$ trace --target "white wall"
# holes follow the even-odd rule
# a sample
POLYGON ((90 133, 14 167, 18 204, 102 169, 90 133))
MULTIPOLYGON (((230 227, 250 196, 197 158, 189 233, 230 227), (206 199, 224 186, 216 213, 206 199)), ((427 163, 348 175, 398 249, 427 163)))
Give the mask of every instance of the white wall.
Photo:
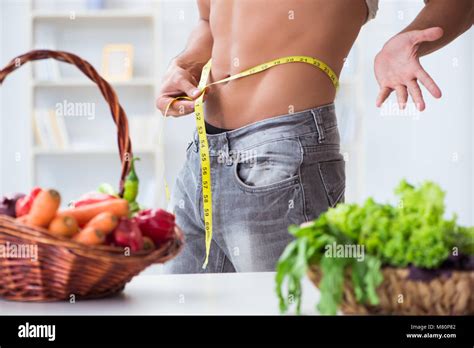
MULTIPOLYGON (((17 191, 23 192, 28 188, 29 180, 30 162, 28 158, 29 154, 29 130, 30 128, 28 78, 30 66, 26 66, 8 77, 5 84, 0 87, 0 193, 17 191), (19 154, 19 160, 16 159, 19 154)), ((0 5, 0 63, 2 67, 11 59, 17 55, 29 50, 28 5, 27 0, 9 1, 1 0, 0 5)))
MULTIPOLYGON (((422 59, 422 64, 442 89, 443 95, 442 100, 436 100, 423 90, 427 103, 426 111, 405 116, 397 116, 395 112, 387 117, 382 113, 388 109, 379 110, 374 106, 378 88, 373 74, 367 76, 365 87, 365 102, 366 108, 365 123, 365 183, 364 191, 366 196, 374 196, 378 199, 387 199, 393 197, 392 190, 402 176, 415 183, 427 179, 437 181, 447 192, 446 200, 449 212, 458 212, 459 221, 466 224, 474 224, 473 182, 474 144, 472 138, 474 128, 473 119, 473 88, 472 84, 473 42, 473 29, 446 47, 422 59)), ((385 41, 408 24, 423 6, 422 1, 381 1, 378 17, 365 27, 359 39, 363 40, 367 53, 366 65, 371 65, 374 57, 385 41)), ((393 96, 389 103, 395 103, 397 99, 393 96)))

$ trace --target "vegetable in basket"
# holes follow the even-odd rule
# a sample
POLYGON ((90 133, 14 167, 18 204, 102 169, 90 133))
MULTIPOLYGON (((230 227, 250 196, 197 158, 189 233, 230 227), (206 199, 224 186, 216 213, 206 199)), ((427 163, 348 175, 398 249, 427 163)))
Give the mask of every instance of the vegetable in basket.
POLYGON ((100 230, 96 229, 92 227, 86 227, 73 237, 73 240, 85 245, 98 245, 103 244, 106 238, 106 237, 105 233, 100 230))
POLYGON ((317 308, 321 314, 335 314, 341 302, 345 270, 351 269, 354 293, 359 303, 377 305, 379 301, 376 291, 383 280, 381 270, 382 266, 408 267, 432 270, 442 268, 454 251, 467 255, 473 255, 474 228, 467 228, 456 225, 456 217, 445 219, 444 193, 439 186, 431 182, 424 182, 420 187, 415 187, 403 180, 394 191, 399 197, 399 205, 379 204, 369 197, 363 205, 353 204, 340 204, 324 213, 315 221, 298 226, 291 226, 289 230, 296 238, 285 250, 277 264, 276 289, 280 302, 280 311, 287 311, 291 303, 295 300, 297 313, 300 311, 301 297, 301 279, 306 273, 309 266, 318 265, 323 275, 319 285, 321 298, 317 308), (331 257, 327 252, 327 246, 334 243, 341 245, 362 245, 365 249, 365 256, 362 261, 348 257, 331 257), (285 295, 283 289, 286 285, 285 295))
POLYGON ((17 201, 15 209, 16 213, 16 217, 20 217, 28 214, 34 201, 38 195, 42 190, 40 187, 36 187, 32 189, 32 191, 26 196, 25 196, 17 201))
POLYGON ((57 214, 60 216, 66 215, 74 217, 78 223, 80 227, 84 226, 97 215, 103 212, 108 212, 118 217, 128 216, 129 212, 129 206, 127 201, 123 199, 116 198, 116 199, 107 200, 78 207, 70 208, 61 211, 57 214))
POLYGON ((71 237, 78 233, 79 229, 77 222, 72 216, 66 216, 59 216, 55 217, 49 225, 48 230, 51 234, 58 236, 67 237, 71 237))
POLYGON ((143 236, 141 231, 138 225, 135 220, 124 217, 122 217, 119 222, 117 227, 107 238, 107 244, 119 246, 124 247, 129 247, 132 252, 143 250, 144 244, 143 236))
POLYGON ((115 199, 118 197, 112 195, 99 192, 90 192, 81 196, 77 201, 73 202, 72 206, 77 208, 83 206, 110 200, 115 199))
POLYGON ((18 213, 17 222, 31 226, 44 228, 52 235, 64 238, 70 238, 79 243, 91 246, 105 244, 123 247, 129 247, 132 252, 155 249, 155 247, 172 238, 175 226, 174 215, 162 210, 145 210, 138 213, 140 208, 136 200, 138 195, 139 181, 134 164, 138 158, 134 158, 124 184, 124 198, 120 198, 111 185, 107 184, 100 185, 99 192, 90 192, 83 195, 66 209, 58 211, 60 203, 60 194, 54 190, 45 190, 38 187, 34 188, 29 195, 16 195, 13 199, 6 197, 4 201, 4 212, 15 217, 18 213), (136 217, 131 216, 136 213, 136 217))
POLYGON ((140 212, 137 215, 134 219, 137 223, 144 236, 149 237, 157 246, 168 240, 173 237, 173 233, 175 226, 175 216, 167 211, 160 209, 154 210, 148 209, 140 212))
POLYGON ((143 250, 148 251, 153 250, 155 249, 155 245, 152 239, 148 237, 144 236, 146 237, 143 237, 143 250))
POLYGON ((7 195, 3 197, 0 203, 0 215, 6 215, 12 217, 16 217, 16 205, 18 201, 25 197, 25 194, 21 193, 15 193, 17 194, 7 195))
POLYGON ((34 200, 32 204, 29 212, 26 216, 26 224, 30 226, 42 227, 47 228, 56 216, 58 209, 60 205, 61 199, 59 192, 55 190, 49 189, 47 190, 41 190, 40 192, 34 200))
POLYGON ((97 215, 92 219, 89 221, 85 227, 86 228, 90 227, 101 231, 106 234, 108 234, 112 232, 117 226, 119 221, 118 217, 109 212, 102 212, 97 215))
POLYGON ((118 194, 115 190, 111 184, 107 183, 102 183, 99 187, 97 191, 100 193, 107 194, 114 197, 118 198, 118 194))
POLYGON ((132 159, 131 166, 130 170, 125 180, 124 185, 124 189, 123 198, 129 202, 130 206, 130 213, 132 214, 138 212, 140 208, 136 200, 138 195, 139 187, 139 180, 135 170, 135 161, 139 161, 141 159, 136 157, 132 159))

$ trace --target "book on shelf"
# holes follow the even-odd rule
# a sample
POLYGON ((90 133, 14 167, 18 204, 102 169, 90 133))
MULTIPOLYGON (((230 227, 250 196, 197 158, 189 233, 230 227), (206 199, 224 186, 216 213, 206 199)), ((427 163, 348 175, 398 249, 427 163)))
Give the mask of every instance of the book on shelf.
POLYGON ((58 116, 55 111, 49 109, 49 113, 50 123, 52 128, 53 134, 57 148, 61 149, 65 149, 69 147, 69 140, 67 131, 65 121, 63 116, 58 116))
POLYGON ((63 117, 57 116, 54 110, 36 110, 34 120, 34 131, 38 147, 42 148, 63 150, 69 148, 69 139, 64 119, 63 117))
POLYGON ((52 148, 52 138, 50 134, 48 123, 48 119, 49 117, 47 113, 43 110, 35 110, 34 115, 34 131, 36 139, 36 143, 38 147, 45 148, 52 148))

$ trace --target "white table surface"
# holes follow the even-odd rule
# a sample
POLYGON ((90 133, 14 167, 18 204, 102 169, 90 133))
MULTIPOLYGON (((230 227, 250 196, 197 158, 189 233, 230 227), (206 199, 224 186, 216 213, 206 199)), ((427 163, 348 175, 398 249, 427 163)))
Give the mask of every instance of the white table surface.
MULTIPOLYGON (((174 315, 275 315, 279 314, 278 301, 275 292, 274 272, 267 273, 236 273, 214 274, 170 275, 141 275, 135 278, 127 286, 122 294, 111 298, 96 300, 79 301, 73 304, 67 302, 45 303, 25 303, 0 300, 0 315, 174 315)), ((302 314, 317 314, 314 309, 319 297, 319 291, 305 278, 303 284, 303 291, 302 314)))

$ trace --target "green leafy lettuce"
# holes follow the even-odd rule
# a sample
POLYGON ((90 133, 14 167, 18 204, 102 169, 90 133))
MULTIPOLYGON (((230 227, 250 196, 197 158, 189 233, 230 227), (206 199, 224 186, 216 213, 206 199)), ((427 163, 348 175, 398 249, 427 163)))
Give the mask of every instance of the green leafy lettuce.
POLYGON ((280 301, 280 311, 285 312, 294 303, 299 314, 301 303, 301 280, 305 275, 310 265, 318 265, 323 275, 319 285, 321 296, 317 309, 323 314, 335 314, 342 299, 344 275, 349 269, 356 299, 361 303, 376 305, 379 300, 375 291, 383 280, 381 269, 382 265, 405 267, 409 265, 426 268, 436 268, 448 257, 453 248, 457 248, 461 253, 474 254, 474 228, 461 227, 456 224, 456 215, 450 219, 444 219, 445 209, 444 200, 445 194, 437 184, 427 181, 416 187, 403 180, 394 191, 399 198, 396 205, 376 203, 372 198, 367 199, 364 204, 341 204, 320 215, 315 221, 299 226, 290 226, 289 230, 296 238, 286 249, 277 264, 276 291, 280 301), (356 245, 363 246, 364 256, 362 260, 345 257, 328 257, 325 253, 325 247, 334 243, 341 245, 356 245))

